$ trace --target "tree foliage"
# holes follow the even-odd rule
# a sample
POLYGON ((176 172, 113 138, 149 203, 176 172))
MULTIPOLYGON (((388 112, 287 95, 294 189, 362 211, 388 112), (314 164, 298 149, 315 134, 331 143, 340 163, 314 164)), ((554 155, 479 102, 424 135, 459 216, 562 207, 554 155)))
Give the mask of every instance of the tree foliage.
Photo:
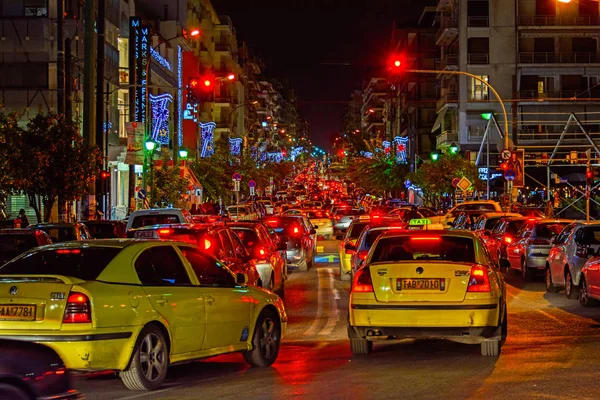
POLYGON ((424 200, 430 205, 435 207, 439 206, 442 196, 453 194, 455 189, 452 185, 452 179, 465 177, 474 183, 474 190, 482 190, 485 185, 478 177, 478 170, 475 165, 459 155, 443 155, 435 162, 427 162, 419 166, 417 172, 408 175, 408 179, 416 186, 422 189, 424 200))
POLYGON ((175 207, 184 207, 183 198, 188 189, 188 183, 187 179, 181 176, 179 167, 169 166, 169 164, 172 160, 168 148, 163 148, 161 155, 162 167, 154 171, 154 181, 152 184, 153 189, 152 200, 153 202, 163 206, 172 205, 175 207))

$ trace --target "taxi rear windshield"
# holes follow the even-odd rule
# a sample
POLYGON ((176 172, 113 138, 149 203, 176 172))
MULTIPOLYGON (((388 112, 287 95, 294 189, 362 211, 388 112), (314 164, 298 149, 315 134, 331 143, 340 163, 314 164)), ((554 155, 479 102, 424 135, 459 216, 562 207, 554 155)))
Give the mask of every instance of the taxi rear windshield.
POLYGON ((121 250, 120 248, 104 247, 94 247, 92 248, 72 248, 46 249, 33 252, 6 264, 0 268, 0 275, 60 275, 78 278, 84 280, 95 280, 112 260, 121 250))
POLYGON ((469 238, 452 236, 403 236, 399 237, 383 238, 377 243, 371 259, 371 263, 380 262, 390 262, 419 260, 424 261, 430 260, 437 261, 462 262, 475 263, 475 256, 473 239, 469 238))
POLYGON ((310 219, 323 218, 327 218, 326 213, 323 211, 316 210, 312 210, 310 211, 306 211, 306 216, 310 219))
POLYGON ((536 237, 550 238, 554 236, 559 234, 567 224, 565 223, 550 223, 546 224, 538 224, 536 227, 536 237))
POLYGON ((137 228, 154 225, 159 225, 180 223, 182 222, 177 215, 171 214, 158 214, 156 215, 147 215, 139 216, 135 217, 132 223, 132 228, 137 228))
POLYGON ((354 239, 358 238, 364 229, 368 224, 369 223, 355 223, 350 226, 350 231, 348 235, 349 239, 354 239))

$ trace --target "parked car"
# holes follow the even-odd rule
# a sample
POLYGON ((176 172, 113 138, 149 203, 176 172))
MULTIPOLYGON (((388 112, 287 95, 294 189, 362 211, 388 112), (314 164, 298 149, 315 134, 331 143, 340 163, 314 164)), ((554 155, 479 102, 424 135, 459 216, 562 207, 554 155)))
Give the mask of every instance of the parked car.
POLYGON ((600 221, 588 222, 578 221, 570 224, 565 227, 558 236, 554 237, 551 242, 553 245, 548 256, 545 271, 546 290, 549 292, 557 292, 564 287, 566 297, 570 299, 577 299, 579 296, 579 288, 581 273, 583 267, 590 257, 597 253, 600 246, 600 221))
POLYGON ((279 252, 287 248, 286 243, 279 244, 275 244, 267 230, 263 224, 259 222, 237 222, 228 224, 228 227, 236 234, 247 249, 260 275, 261 286, 276 293, 283 298, 285 287, 285 270, 286 262, 279 252))
POLYGON ((4 229, 0 230, 0 266, 17 256, 35 247, 51 244, 52 240, 46 232, 40 229, 32 229, 26 228, 18 229, 4 229))
POLYGON ((88 221, 83 221, 83 223, 88 229, 92 237, 95 239, 123 238, 127 237, 126 230, 126 225, 123 221, 117 220, 92 220, 88 221))
POLYGON ((508 272, 518 272, 524 280, 528 281, 538 274, 543 274, 551 247, 551 239, 556 236, 569 224, 573 222, 572 220, 548 219, 528 219, 527 223, 523 225, 521 229, 517 234, 515 240, 507 246, 506 251, 507 258, 509 263, 508 268, 508 272))
MULTIPOLYGON (((70 400, 83 399, 82 395, 73 388, 70 375, 59 355, 50 347, 37 343, 20 340, 0 339, 0 385, 0 399, 7 400, 51 399, 62 400, 70 400)), ((7 318, 0 316, 0 321, 7 318)))
POLYGON ((271 227, 281 236, 284 236, 288 238, 286 250, 287 265, 290 267, 296 267, 301 271, 307 271, 309 267, 314 267, 316 251, 316 232, 306 217, 301 216, 279 216, 266 219, 266 223, 271 227))
POLYGON ((138 239, 152 239, 173 240, 190 243, 196 245, 207 254, 216 258, 235 273, 245 273, 248 277, 248 284, 252 286, 262 286, 259 273, 248 252, 235 233, 226 225, 222 223, 218 224, 172 224, 148 226, 130 230, 127 237, 138 239))
POLYGON ((485 242, 485 246, 492 257, 501 267, 509 267, 507 259, 506 250, 507 246, 515 242, 517 238, 517 234, 528 219, 523 217, 503 217, 496 225, 485 242))
POLYGON ((148 226, 164 224, 169 224, 192 223, 193 221, 191 213, 187 209, 169 208, 159 208, 155 209, 150 209, 134 211, 129 217, 127 223, 127 230, 148 226))
POLYGON ((12 317, 0 319, 0 336, 46 344, 57 352, 68 369, 88 371, 117 371, 125 385, 132 390, 155 390, 165 381, 169 366, 225 353, 240 352, 251 366, 269 366, 277 359, 280 344, 286 330, 287 318, 283 302, 278 296, 262 289, 247 286, 245 274, 233 274, 225 265, 190 243, 150 240, 105 239, 92 241, 55 244, 31 250, 0 267, 0 293, 7 297, 10 288, 15 288, 10 296, 15 305, 4 305, 4 314, 12 317))
POLYGON ((45 231, 50 236, 52 243, 56 243, 68 241, 76 241, 89 240, 93 238, 87 227, 82 223, 77 222, 75 223, 44 223, 33 225, 29 225, 29 229, 39 229, 45 231))

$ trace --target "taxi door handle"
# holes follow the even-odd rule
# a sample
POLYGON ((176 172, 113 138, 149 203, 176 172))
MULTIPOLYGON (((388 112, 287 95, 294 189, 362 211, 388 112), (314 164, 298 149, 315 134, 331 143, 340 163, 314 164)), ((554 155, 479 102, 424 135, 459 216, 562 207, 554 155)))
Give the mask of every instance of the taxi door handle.
POLYGON ((167 299, 164 297, 159 297, 161 298, 157 298, 156 302, 158 303, 156 304, 165 305, 167 303, 167 299))
POLYGON ((213 296, 207 296, 206 298, 206 302, 210 305, 212 305, 214 303, 215 299, 213 296))

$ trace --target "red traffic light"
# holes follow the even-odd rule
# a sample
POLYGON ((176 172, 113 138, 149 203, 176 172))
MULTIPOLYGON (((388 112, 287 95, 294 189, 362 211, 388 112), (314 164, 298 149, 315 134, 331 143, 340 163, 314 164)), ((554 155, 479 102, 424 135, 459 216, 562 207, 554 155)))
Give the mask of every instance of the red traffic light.
POLYGON ((594 177, 593 171, 591 169, 587 169, 586 172, 586 179, 593 179, 594 177))
POLYGON ((106 179, 110 177, 110 173, 107 171, 102 171, 101 173, 101 177, 102 179, 106 179))
POLYGON ((500 166, 504 172, 508 171, 509 167, 508 163, 504 162, 505 163, 501 163, 500 166))
POLYGON ((402 54, 392 54, 389 59, 388 62, 388 68, 390 72, 394 73, 398 73, 403 72, 406 68, 406 60, 404 55, 402 54))
POLYGON ((199 87, 200 83, 198 78, 190 78, 189 81, 189 86, 191 89, 195 89, 199 87))
POLYGON ((210 87, 212 85, 212 81, 209 79, 205 79, 203 82, 204 86, 206 87, 210 87))

